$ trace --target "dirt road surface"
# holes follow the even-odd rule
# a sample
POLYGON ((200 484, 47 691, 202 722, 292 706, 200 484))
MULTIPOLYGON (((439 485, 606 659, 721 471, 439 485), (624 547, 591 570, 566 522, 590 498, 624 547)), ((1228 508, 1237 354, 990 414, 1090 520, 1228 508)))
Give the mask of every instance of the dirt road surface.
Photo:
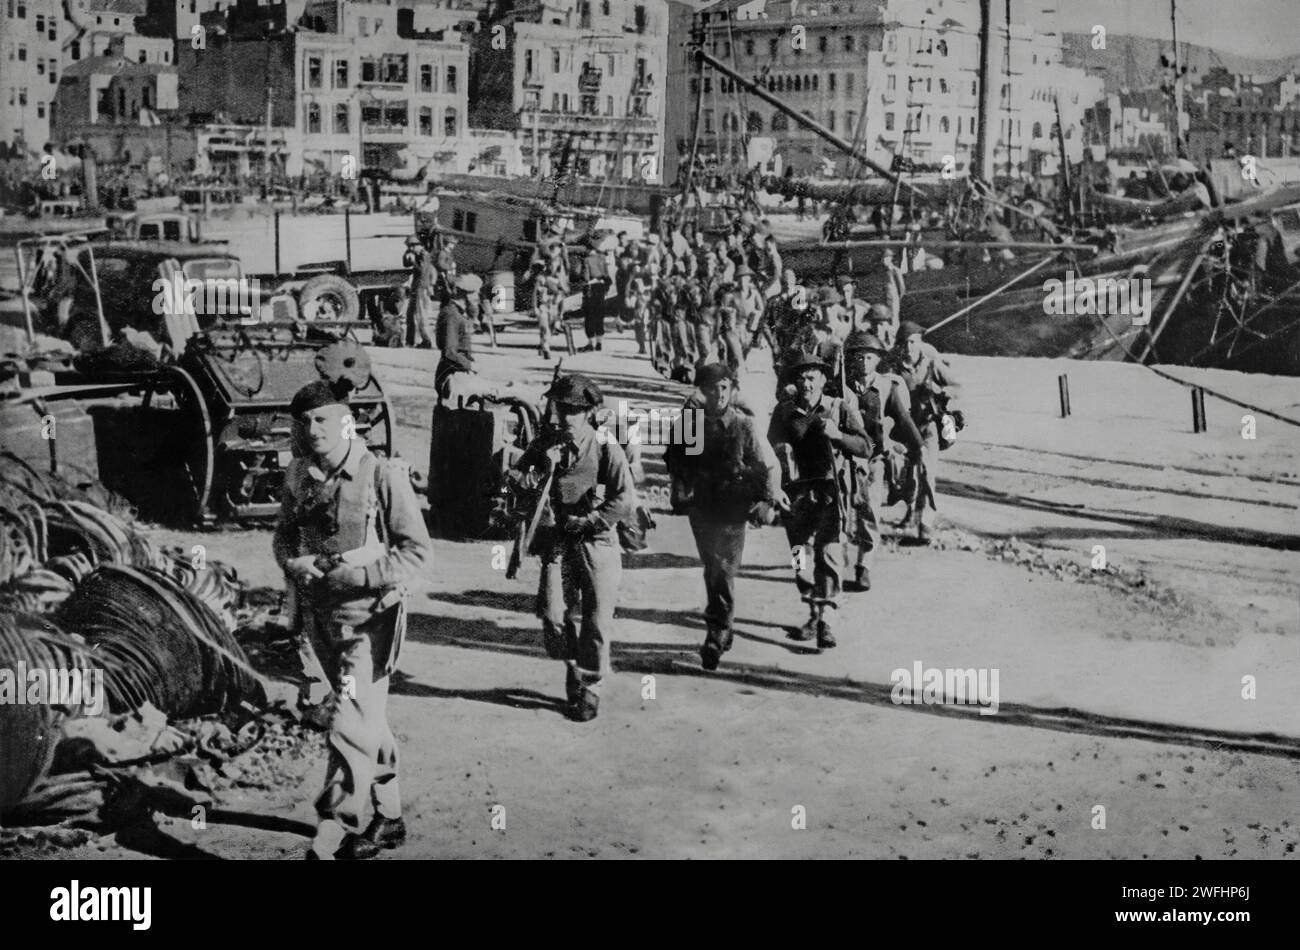
MULTIPOLYGON (((956 358, 969 426, 941 462, 940 543, 929 549, 893 544, 877 561, 872 592, 847 594, 836 622, 840 647, 822 654, 784 635, 804 619, 780 529, 751 531, 739 588, 736 645, 715 674, 701 671, 703 584, 686 520, 659 511, 651 551, 626 559, 610 681, 596 722, 576 725, 561 714, 563 667, 544 656, 533 608, 537 564, 506 581, 497 542, 436 541, 436 568, 411 590, 412 624, 389 710, 399 742, 409 844, 391 857, 506 857, 1237 858, 1294 856, 1300 836, 1294 805, 1300 784, 1300 618, 1299 429, 1259 415, 1255 439, 1242 438, 1244 409, 1209 400, 1210 432, 1193 435, 1188 391, 1133 365, 956 358), (906 705, 893 702, 891 673, 916 666, 997 671, 998 712, 962 705, 906 705), (1059 419, 1055 376, 1069 372, 1075 415, 1059 419)), ((106 837, 63 855, 297 858, 305 851, 324 765, 318 738, 270 790, 231 788, 201 831, 185 819, 158 817, 156 835, 106 837)), ((417 469, 426 470, 435 353, 373 351, 399 420, 398 449, 417 469)), ((615 334, 604 353, 567 357, 564 368, 592 374, 613 404, 677 406, 685 389, 656 377, 627 335, 615 334)), ((507 392, 536 397, 551 372, 523 326, 504 332, 495 352, 480 337, 482 374, 507 392)), ((278 586, 267 531, 225 529, 197 538, 255 583, 278 586)), ((1194 380, 1298 418, 1294 381, 1197 372, 1194 380)), ((771 404, 770 356, 754 353, 742 389, 760 412, 771 404)), ((648 450, 649 491, 664 483, 658 451, 648 450)), ((196 535, 162 531, 162 540, 195 543, 196 535)))

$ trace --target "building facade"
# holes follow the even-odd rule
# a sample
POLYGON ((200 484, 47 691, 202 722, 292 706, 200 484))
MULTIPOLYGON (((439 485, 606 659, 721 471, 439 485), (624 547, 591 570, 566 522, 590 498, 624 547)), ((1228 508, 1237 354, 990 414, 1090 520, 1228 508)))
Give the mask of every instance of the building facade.
POLYGON ((524 163, 533 174, 549 176, 567 162, 567 170, 584 179, 658 184, 663 182, 664 88, 668 24, 668 5, 662 0, 527 0, 486 13, 474 38, 471 64, 470 123, 476 130, 496 130, 510 134, 517 143, 524 163))
MULTIPOLYGON (((747 6, 737 0, 727 0, 699 12, 708 51, 887 168, 896 158, 926 168, 964 176, 970 168, 977 138, 979 98, 979 0, 829 0, 768 2, 761 17, 746 17, 747 6)), ((996 21, 991 25, 989 52, 990 84, 986 175, 1009 176, 1052 174, 1059 150, 1052 134, 1058 102, 1071 161, 1082 157, 1082 113, 1101 93, 1101 81, 1061 62, 1060 37, 1016 18, 996 21)), ((694 109, 701 107, 701 148, 724 168, 762 160, 768 172, 792 168, 797 175, 844 176, 851 165, 842 152, 776 109, 709 70, 697 77, 679 37, 690 11, 683 6, 675 19, 673 87, 669 96, 677 158, 689 151, 694 109)), ((1035 21, 1050 22, 1050 13, 1035 5, 1035 21)))
POLYGON ((4 0, 3 16, 0 20, 0 97, 0 140, 8 145, 20 142, 28 152, 39 152, 49 139, 51 117, 63 61, 61 45, 71 34, 70 25, 64 17, 63 4, 54 0, 4 0))

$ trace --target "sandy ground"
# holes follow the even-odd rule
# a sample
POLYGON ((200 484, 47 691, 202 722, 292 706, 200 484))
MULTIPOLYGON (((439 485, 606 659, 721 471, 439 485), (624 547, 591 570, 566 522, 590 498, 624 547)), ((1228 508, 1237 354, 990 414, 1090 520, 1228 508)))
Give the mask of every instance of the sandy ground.
MULTIPOLYGON (((970 426, 941 465, 941 544, 929 549, 894 545, 878 559, 872 592, 847 595, 838 620, 840 648, 822 654, 785 638, 785 628, 803 620, 780 530, 751 531, 740 585, 736 645, 715 674, 699 669, 703 585, 686 521, 660 512, 651 551, 626 560, 613 656, 615 669, 596 722, 580 726, 562 717, 563 666, 545 659, 532 607, 538 567, 530 562, 515 582, 493 567, 494 542, 436 542, 436 569, 412 590, 413 619, 389 713, 399 739, 410 842, 397 857, 565 857, 1186 858, 1291 856, 1300 840, 1293 811, 1300 770, 1300 708, 1292 688, 1300 669, 1296 483, 1300 480, 1300 430, 1259 417, 1255 440, 1241 438, 1241 410, 1210 400, 1210 432, 1193 436, 1187 391, 1134 366, 966 358, 955 360, 970 426), (1001 706, 995 716, 960 706, 897 705, 890 700, 891 672, 922 666, 997 669, 1001 706), (1070 373, 1075 415, 1058 419, 1055 376, 1070 373), (1105 546, 1109 571, 1092 572, 1095 545, 1105 546), (1255 699, 1241 697, 1245 676, 1255 677, 1255 699)), ((299 857, 304 849, 323 767, 318 743, 286 767, 289 779, 273 790, 229 789, 205 829, 159 815, 156 834, 107 837, 59 856, 299 857)), ((398 449, 418 470, 427 467, 433 354, 408 350, 374 352, 399 420, 398 449)), ((683 388, 656 378, 626 336, 612 336, 604 354, 581 354, 565 362, 636 405, 678 404, 683 388)), ((521 395, 536 396, 550 373, 521 330, 481 356, 483 374, 521 395)), ((267 531, 220 530, 200 538, 163 531, 163 540, 199 541, 257 583, 275 576, 267 531)), ((1295 381, 1199 373, 1198 380, 1287 415, 1297 415, 1295 381)), ((772 387, 767 353, 755 353, 743 388, 760 409, 772 387)), ((662 465, 648 451, 649 487, 662 484, 662 465)))

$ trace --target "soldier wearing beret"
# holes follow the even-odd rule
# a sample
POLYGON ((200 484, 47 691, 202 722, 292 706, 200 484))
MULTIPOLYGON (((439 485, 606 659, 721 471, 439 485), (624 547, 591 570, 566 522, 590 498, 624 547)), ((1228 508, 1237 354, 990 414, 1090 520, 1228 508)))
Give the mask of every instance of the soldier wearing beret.
POLYGON ((857 401, 873 450, 869 458, 854 460, 857 471, 854 502, 853 540, 858 549, 853 590, 866 591, 871 589, 870 569, 872 558, 880 543, 880 513, 883 506, 887 463, 892 463, 892 443, 902 443, 910 460, 919 457, 923 446, 921 435, 912 419, 907 386, 901 378, 882 371, 880 362, 890 351, 879 338, 856 330, 845 342, 845 363, 849 389, 857 401), (893 425, 886 431, 886 419, 893 425))
POLYGON ((307 453, 288 464, 273 547, 276 559, 294 587, 298 618, 334 688, 328 736, 326 783, 315 804, 320 821, 308 857, 366 859, 405 841, 397 777, 398 750, 385 716, 389 677, 395 668, 405 629, 404 585, 432 561, 432 546, 406 469, 394 461, 376 458, 357 434, 345 398, 350 384, 317 382, 300 389, 291 404, 297 442, 307 453))
POLYGON ((861 458, 871 455, 871 444, 857 408, 845 399, 827 396, 824 391, 829 368, 812 353, 796 351, 784 357, 785 382, 795 385, 794 398, 777 403, 766 435, 783 467, 783 486, 789 497, 791 510, 784 522, 794 562, 797 587, 810 612, 809 620, 792 636, 799 641, 816 638, 820 649, 836 646, 827 609, 836 609, 841 586, 844 533, 848 518, 849 490, 845 456, 861 458), (809 578, 807 555, 811 547, 813 568, 809 578))
POLYGON ((780 471, 774 454, 759 433, 753 417, 733 404, 736 383, 733 371, 725 364, 711 363, 697 369, 695 381, 704 402, 688 400, 682 411, 704 414, 698 453, 691 455, 683 443, 669 445, 665 458, 672 477, 672 501, 674 513, 687 512, 703 566, 707 603, 704 615, 708 632, 700 652, 704 669, 716 670, 722 655, 732 647, 735 600, 735 577, 743 558, 746 523, 752 518, 766 522, 772 505, 785 509, 790 504, 780 486, 780 471))
POLYGON ((516 464, 515 481, 525 488, 540 488, 542 518, 530 553, 540 555, 542 566, 537 605, 548 656, 566 661, 566 692, 570 717, 578 721, 589 721, 597 716, 602 679, 608 671, 613 619, 621 573, 621 550, 615 527, 634 512, 636 493, 626 454, 613 438, 605 438, 593 425, 594 412, 604 403, 598 387, 585 376, 574 374, 560 378, 547 393, 554 417, 549 437, 535 439, 516 464))

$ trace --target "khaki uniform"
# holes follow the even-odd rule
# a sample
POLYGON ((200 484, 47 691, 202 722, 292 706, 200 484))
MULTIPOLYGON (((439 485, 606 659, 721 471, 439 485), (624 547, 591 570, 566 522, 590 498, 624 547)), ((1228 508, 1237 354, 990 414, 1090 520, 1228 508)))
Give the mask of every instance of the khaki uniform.
POLYGON ((549 515, 538 530, 534 549, 542 559, 536 612, 543 624, 544 644, 548 655, 568 663, 570 691, 579 686, 596 695, 608 670, 614 613, 622 568, 621 549, 615 527, 635 509, 636 492, 626 455, 614 439, 590 428, 575 444, 540 439, 532 443, 516 465, 527 480, 543 481, 546 471, 553 470, 548 507, 549 515), (564 530, 569 519, 589 519, 586 529, 576 534, 564 530))
POLYGON ((274 555, 282 568, 293 558, 310 555, 364 569, 365 588, 348 593, 331 592, 321 580, 297 587, 295 593, 304 637, 311 643, 334 689, 325 786, 315 804, 319 817, 336 821, 346 831, 360 834, 366 827, 369 806, 386 819, 401 817, 397 775, 398 751, 386 719, 386 704, 390 675, 395 668, 405 632, 404 585, 432 560, 432 546, 405 467, 373 456, 360 440, 354 440, 339 470, 326 475, 311 459, 295 458, 287 469, 279 518, 273 540, 274 555))
POLYGON ((784 522, 792 553, 802 550, 796 565, 796 584, 803 599, 812 606, 836 607, 841 589, 844 533, 848 515, 847 481, 843 467, 843 455, 862 458, 871 455, 871 445, 856 407, 848 401, 823 395, 819 403, 806 409, 793 400, 777 404, 766 436, 779 455, 786 455, 785 489, 791 502, 791 512, 784 522), (833 418, 844 436, 839 449, 822 433, 822 419, 833 418), (812 548, 812 572, 807 571, 807 549, 812 548))

